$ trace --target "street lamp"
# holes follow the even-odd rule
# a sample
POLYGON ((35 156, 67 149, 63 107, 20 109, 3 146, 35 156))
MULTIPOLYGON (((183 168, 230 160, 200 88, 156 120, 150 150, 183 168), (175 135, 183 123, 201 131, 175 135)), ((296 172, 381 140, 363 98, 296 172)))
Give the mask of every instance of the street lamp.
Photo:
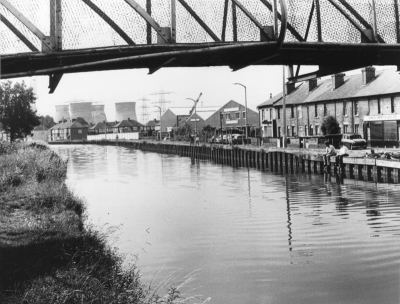
POLYGON ((161 107, 154 105, 155 108, 156 106, 159 110, 160 114, 160 142, 162 139, 162 127, 161 112, 162 111, 161 107))
POLYGON ((240 83, 234 83, 235 85, 239 85, 243 87, 245 90, 245 125, 246 143, 247 145, 248 138, 247 121, 247 115, 248 117, 247 108, 247 91, 246 86, 240 83))
MULTIPOLYGON (((196 110, 197 104, 199 100, 202 95, 202 94, 201 92, 197 100, 195 100, 191 98, 184 98, 186 99, 194 101, 194 109, 196 115, 196 110)), ((195 117, 195 131, 197 134, 197 120, 195 117)))

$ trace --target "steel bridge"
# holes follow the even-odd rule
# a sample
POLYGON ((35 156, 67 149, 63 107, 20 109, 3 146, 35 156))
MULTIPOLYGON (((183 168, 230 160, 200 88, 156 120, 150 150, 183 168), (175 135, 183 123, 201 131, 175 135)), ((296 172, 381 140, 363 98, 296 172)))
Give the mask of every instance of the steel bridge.
POLYGON ((151 74, 162 68, 177 67, 229 66, 234 71, 253 65, 297 65, 297 69, 291 68, 288 77, 290 83, 372 65, 400 65, 400 37, 399 0, 93 0, 0 0, 0 33, 1 79, 48 74, 50 93, 54 92, 63 74, 68 73, 121 69, 148 68, 151 74), (298 72, 301 65, 315 65, 320 67, 316 72, 302 75, 298 72))

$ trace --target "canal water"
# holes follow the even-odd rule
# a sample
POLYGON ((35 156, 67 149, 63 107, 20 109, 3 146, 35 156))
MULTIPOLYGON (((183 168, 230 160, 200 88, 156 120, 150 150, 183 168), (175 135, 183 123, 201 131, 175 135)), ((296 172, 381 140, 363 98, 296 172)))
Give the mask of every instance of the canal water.
POLYGON ((88 204, 89 221, 99 229, 118 227, 110 241, 120 252, 137 259, 137 264, 141 270, 143 282, 152 282, 154 286, 171 278, 176 281, 184 280, 186 274, 196 279, 184 287, 193 295, 202 295, 203 299, 211 298, 210 303, 336 303, 370 303, 391 304, 400 302, 400 186, 369 183, 346 180, 342 182, 334 177, 319 175, 283 175, 243 168, 235 168, 173 155, 164 155, 122 147, 85 145, 81 146, 53 146, 54 150, 69 161, 68 182, 78 195, 85 198, 88 204))

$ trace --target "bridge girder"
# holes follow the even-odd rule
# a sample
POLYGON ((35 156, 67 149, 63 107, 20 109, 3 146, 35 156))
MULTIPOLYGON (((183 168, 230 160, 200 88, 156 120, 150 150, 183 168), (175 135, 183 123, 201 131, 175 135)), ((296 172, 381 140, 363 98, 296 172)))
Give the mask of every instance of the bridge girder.
MULTIPOLYGON (((11 31, 33 52, 1 55, 0 79, 38 75, 48 75, 50 91, 54 91, 64 72, 68 73, 139 68, 148 68, 150 75, 161 68, 179 67, 230 66, 234 71, 252 65, 298 65, 295 75, 290 81, 294 81, 314 76, 319 77, 329 72, 338 72, 370 65, 400 65, 400 39, 399 0, 369 0, 370 21, 362 9, 364 4, 350 0, 305 1, 299 0, 290 2, 296 9, 296 14, 303 16, 300 24, 297 16, 288 13, 291 9, 286 10, 285 0, 280 0, 280 9, 276 6, 277 0, 259 0, 243 5, 243 0, 233 0, 217 1, 221 8, 222 25, 220 30, 200 11, 199 0, 168 0, 170 13, 169 27, 161 27, 160 16, 150 0, 146 0, 146 8, 141 8, 135 0, 119 0, 145 21, 146 30, 142 32, 147 45, 135 41, 129 28, 124 27, 109 8, 107 0, 82 0, 83 6, 87 5, 98 16, 129 45, 123 46, 98 47, 89 49, 62 49, 69 29, 61 22, 65 18, 62 4, 67 7, 68 3, 61 0, 50 0, 50 36, 46 36, 17 9, 28 3, 23 0, 13 0, 14 7, 8 0, 0 0, 0 20, 11 31), (326 37, 334 33, 327 33, 327 17, 332 12, 357 32, 361 43, 344 43, 340 41, 327 42, 326 37), (176 27, 179 13, 185 12, 213 42, 176 43, 177 33, 186 29, 176 27), (260 32, 256 33, 261 41, 266 38, 267 42, 239 41, 243 33, 243 25, 249 22, 260 32), (299 76, 299 65, 318 65, 321 69, 313 74, 299 76), (45 42, 40 53, 31 36, 27 36, 25 26, 37 36, 40 41, 45 42), (272 13, 272 24, 266 24, 262 16, 256 10, 258 2, 260 11, 272 13), (395 37, 395 42, 387 40, 388 27, 384 22, 391 22, 390 29, 395 37), (156 44, 152 39, 152 27, 161 39, 156 44), (4 8, 17 17, 21 21, 10 19, 4 8), (286 26, 292 41, 285 40, 286 26), (386 9, 392 10, 389 15, 382 13, 386 9), (394 19, 384 20, 382 16, 389 16, 394 19), (278 28, 282 28, 279 37, 277 32, 278 28), (310 35, 314 41, 309 43, 310 35), (273 28, 272 32, 267 27, 273 28), (176 4, 180 5, 178 10, 176 4)), ((344 30, 338 26, 337 31, 344 30)), ((338 20, 331 20, 334 24, 338 20)))

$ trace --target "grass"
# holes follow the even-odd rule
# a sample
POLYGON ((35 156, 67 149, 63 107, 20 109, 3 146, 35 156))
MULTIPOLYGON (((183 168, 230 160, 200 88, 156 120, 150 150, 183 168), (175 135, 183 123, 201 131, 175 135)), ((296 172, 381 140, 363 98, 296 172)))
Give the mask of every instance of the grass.
POLYGON ((67 163, 43 144, 19 145, 0 143, 0 303, 187 303, 199 298, 195 296, 188 296, 180 290, 194 278, 190 275, 175 285, 168 277, 163 283, 154 287, 141 284, 140 275, 134 264, 129 267, 123 266, 124 258, 108 245, 106 233, 100 232, 85 224, 85 202, 69 190, 65 183, 67 163), (166 289, 163 296, 158 295, 166 289))

